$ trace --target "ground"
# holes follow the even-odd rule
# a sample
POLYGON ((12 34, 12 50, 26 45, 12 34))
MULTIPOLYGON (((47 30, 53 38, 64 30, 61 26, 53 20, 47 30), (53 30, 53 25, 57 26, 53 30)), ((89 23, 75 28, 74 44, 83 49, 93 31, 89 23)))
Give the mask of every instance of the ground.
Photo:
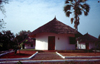
MULTIPOLYGON (((34 57, 32 59, 28 60, 27 61, 33 61, 33 60, 65 60, 59 56, 54 52, 53 51, 50 51, 50 52, 40 52, 34 57)), ((26 50, 17 51, 17 54, 16 54, 14 52, 13 53, 9 53, 9 54, 4 55, 4 56, 0 57, 0 58, 24 58, 24 57, 28 57, 35 53, 36 51, 32 51, 32 50, 29 51, 29 50, 27 51, 26 50)), ((65 61, 65 62, 40 62, 40 63, 23 63, 23 64, 100 64, 100 61, 96 61, 96 62, 71 62, 71 61, 70 62, 65 61)), ((60 54, 62 54, 63 56, 100 56, 100 53, 97 53, 95 54, 95 53, 64 53, 64 52, 61 53, 60 51, 60 54)), ((14 64, 16 64, 15 62, 14 64)), ((25 60, 26 61, 26 60, 25 60)), ((12 64, 13 64, 13 63, 12 64)))
POLYGON ((26 64, 100 64, 100 62, 68 62, 64 61, 66 62, 46 62, 42 63, 44 62, 38 63, 23 63, 26 64))
POLYGON ((91 52, 93 53, 59 53, 62 54, 64 56, 100 56, 100 53, 95 53, 91 52))
POLYGON ((15 52, 9 53, 0 57, 1 58, 27 58, 36 52, 37 51, 17 51, 17 54, 13 53, 15 52))

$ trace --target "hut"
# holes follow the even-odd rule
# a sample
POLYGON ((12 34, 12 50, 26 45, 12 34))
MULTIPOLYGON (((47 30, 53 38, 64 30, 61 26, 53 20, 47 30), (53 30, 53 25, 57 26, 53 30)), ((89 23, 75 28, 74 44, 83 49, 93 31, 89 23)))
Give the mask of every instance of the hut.
POLYGON ((77 49, 88 49, 86 50, 90 49, 94 49, 95 48, 95 44, 98 39, 95 37, 87 33, 82 36, 77 38, 77 49))
POLYGON ((33 38, 29 38, 31 37, 28 38, 24 40, 20 43, 21 49, 35 49, 35 39, 33 38))
POLYGON ((75 35, 80 33, 76 31, 76 30, 65 24, 56 19, 56 16, 55 18, 44 25, 38 28, 31 33, 30 32, 29 37, 35 38, 36 39, 35 42, 35 49, 38 50, 75 50, 76 47, 75 46, 76 42, 75 35))

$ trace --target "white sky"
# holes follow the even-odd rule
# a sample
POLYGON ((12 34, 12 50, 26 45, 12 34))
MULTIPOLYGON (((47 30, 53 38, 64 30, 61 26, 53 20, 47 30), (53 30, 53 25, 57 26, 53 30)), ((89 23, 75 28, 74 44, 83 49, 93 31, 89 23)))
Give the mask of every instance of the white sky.
MULTIPOLYGON (((21 31, 22 30, 28 30, 32 31, 36 29, 41 26, 50 21, 56 16, 57 19, 62 22, 72 27, 72 29, 74 25, 70 23, 70 17, 66 17, 64 12, 63 9, 63 8, 65 4, 65 0, 10 0, 8 5, 7 3, 5 6, 6 14, 5 12, 6 16, 6 18, 0 11, 0 19, 2 19, 2 17, 7 24, 4 26, 7 27, 0 30, 11 30, 11 32, 13 32, 15 34, 21 31)), ((83 34, 87 33, 87 32, 92 35, 96 37, 98 37, 100 34, 100 3, 98 3, 98 0, 88 0, 87 2, 90 6, 90 11, 88 16, 84 16, 84 15, 83 13, 80 17, 80 25, 78 27, 78 31, 83 34)))

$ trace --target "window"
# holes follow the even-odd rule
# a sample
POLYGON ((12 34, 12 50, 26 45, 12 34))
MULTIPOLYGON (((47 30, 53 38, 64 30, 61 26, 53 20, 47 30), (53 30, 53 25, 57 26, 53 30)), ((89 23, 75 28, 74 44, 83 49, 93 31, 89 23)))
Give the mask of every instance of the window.
POLYGON ((70 44, 75 44, 76 42, 76 38, 74 37, 69 37, 69 40, 70 44))

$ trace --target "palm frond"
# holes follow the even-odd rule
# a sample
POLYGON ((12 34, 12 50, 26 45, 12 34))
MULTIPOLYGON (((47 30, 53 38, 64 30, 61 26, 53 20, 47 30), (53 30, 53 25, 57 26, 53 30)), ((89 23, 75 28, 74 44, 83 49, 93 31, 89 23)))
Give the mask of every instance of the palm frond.
POLYGON ((73 22, 74 18, 71 18, 71 25, 73 22))
POLYGON ((82 14, 81 9, 82 8, 76 7, 75 9, 75 13, 79 15, 81 15, 82 14))
POLYGON ((66 5, 64 8, 65 13, 66 11, 71 9, 71 5, 66 5))
POLYGON ((78 2, 86 2, 88 0, 78 0, 78 2))
POLYGON ((86 8, 84 6, 80 4, 81 8, 86 8))
POLYGON ((85 3, 84 5, 83 3, 84 8, 88 13, 90 8, 89 5, 85 3))
POLYGON ((89 13, 84 11, 85 16, 89 15, 87 14, 89 13))
POLYGON ((71 25, 74 21, 74 26, 77 31, 78 24, 79 25, 80 24, 79 19, 79 15, 83 14, 81 13, 84 12, 84 15, 87 16, 90 9, 89 5, 87 4, 86 3, 87 0, 67 0, 65 1, 66 7, 65 5, 64 10, 66 14, 67 17, 68 15, 68 18, 73 11, 74 15, 74 18, 71 18, 71 25), (72 7, 72 8, 71 9, 71 7, 72 7), (72 9, 73 9, 73 10, 72 11, 72 9))
POLYGON ((66 0, 65 3, 65 4, 69 3, 68 0, 66 0))
POLYGON ((73 2, 73 0, 69 0, 69 1, 73 2))
POLYGON ((69 17, 72 12, 68 11, 66 12, 66 16, 68 16, 69 17))

